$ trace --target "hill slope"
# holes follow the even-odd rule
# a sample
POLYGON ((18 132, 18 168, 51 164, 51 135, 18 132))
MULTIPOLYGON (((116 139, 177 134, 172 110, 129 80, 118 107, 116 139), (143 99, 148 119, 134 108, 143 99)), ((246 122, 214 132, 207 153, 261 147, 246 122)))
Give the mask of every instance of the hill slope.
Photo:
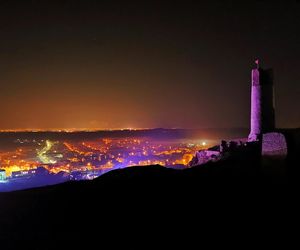
MULTIPOLYGON (((93 237, 100 234, 104 238, 114 235, 118 236, 130 233, 139 234, 145 231, 149 231, 151 226, 155 227, 156 232, 171 232, 180 225, 181 229, 195 224, 209 227, 224 221, 230 224, 240 220, 240 216, 250 222, 256 221, 263 215, 265 219, 276 214, 277 219, 293 206, 295 191, 294 183, 290 181, 289 176, 268 176, 261 170, 259 162, 230 159, 184 170, 168 169, 160 166, 134 167, 112 171, 92 181, 70 182, 57 185, 8 193, 0 193, 0 223, 1 237, 11 244, 23 245, 24 242, 29 242, 30 246, 47 242, 55 244, 61 239, 68 240, 68 244, 76 245, 76 237, 93 237), (285 208, 277 213, 283 203, 285 208), (128 228, 133 226, 133 232, 128 228)), ((46 249, 45 245, 41 248, 37 247, 36 249, 46 249)))

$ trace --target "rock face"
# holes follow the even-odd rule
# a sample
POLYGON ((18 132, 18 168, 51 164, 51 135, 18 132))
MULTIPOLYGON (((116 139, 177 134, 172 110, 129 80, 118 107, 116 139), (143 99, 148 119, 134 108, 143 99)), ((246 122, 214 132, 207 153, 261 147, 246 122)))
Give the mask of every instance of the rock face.
POLYGON ((273 133, 267 133, 263 134, 262 143, 262 156, 278 159, 276 158, 283 159, 287 156, 288 151, 287 148, 287 144, 285 136, 283 134, 275 132, 271 132, 273 133))
POLYGON ((243 163, 251 161, 257 161, 261 156, 261 149, 260 142, 247 142, 247 138, 241 138, 243 139, 227 141, 222 140, 220 144, 206 150, 202 150, 198 151, 188 165, 191 167, 205 164, 209 162, 216 162, 220 160, 224 160, 229 158, 238 162, 243 163))
POLYGON ((204 150, 196 152, 197 163, 194 165, 201 165, 206 163, 210 161, 215 162, 213 161, 217 161, 220 157, 220 152, 218 151, 207 150, 204 150))

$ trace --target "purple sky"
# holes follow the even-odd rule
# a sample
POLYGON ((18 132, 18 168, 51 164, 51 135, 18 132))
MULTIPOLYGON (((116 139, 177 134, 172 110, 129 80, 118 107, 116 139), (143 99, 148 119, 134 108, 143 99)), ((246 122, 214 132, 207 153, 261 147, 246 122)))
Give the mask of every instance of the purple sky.
POLYGON ((1 112, 0 129, 17 129, 118 128, 131 127, 135 128, 160 127, 200 128, 205 127, 249 127, 250 119, 250 105, 251 71, 256 57, 260 58, 262 66, 274 68, 276 107, 276 122, 279 127, 300 127, 300 5, 299 1, 275 3, 271 1, 243 1, 239 4, 229 1, 207 1, 203 3, 192 1, 93 1, 89 0, 77 1, 25 1, 8 0, 0 2, 0 105, 1 112))

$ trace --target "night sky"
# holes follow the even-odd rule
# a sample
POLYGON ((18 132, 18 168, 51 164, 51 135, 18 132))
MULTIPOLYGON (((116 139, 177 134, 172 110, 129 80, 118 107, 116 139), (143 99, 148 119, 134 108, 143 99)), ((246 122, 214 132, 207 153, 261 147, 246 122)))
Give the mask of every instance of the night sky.
POLYGON ((175 128, 224 128, 249 127, 250 113, 250 72, 256 58, 260 58, 262 67, 270 67, 274 68, 276 107, 276 122, 278 127, 300 127, 300 1, 248 1, 197 1, 135 1, 78 1, 74 0, 30 1, 0 0, 0 129, 75 129, 148 128, 158 127, 175 128))

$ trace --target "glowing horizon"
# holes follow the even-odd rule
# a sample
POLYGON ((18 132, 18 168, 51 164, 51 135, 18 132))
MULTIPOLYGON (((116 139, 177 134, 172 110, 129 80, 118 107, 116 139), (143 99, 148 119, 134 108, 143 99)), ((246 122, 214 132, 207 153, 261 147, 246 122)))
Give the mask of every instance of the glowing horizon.
MULTIPOLYGON (((0 63, 0 81, 1 85, 0 98, 0 129, 4 131, 43 131, 116 130, 128 128, 175 128, 248 127, 250 123, 249 117, 251 76, 250 72, 255 58, 261 58, 263 65, 268 65, 275 70, 276 126, 281 127, 299 127, 298 109, 300 100, 298 96, 299 69, 298 57, 299 43, 295 36, 296 27, 292 17, 296 18, 298 14, 296 6, 283 14, 281 6, 274 3, 274 7, 267 18, 260 18, 266 15, 265 8, 250 11, 251 15, 244 15, 244 11, 236 11, 237 6, 231 6, 226 12, 210 3, 182 4, 174 7, 174 11, 168 11, 169 7, 161 3, 148 6, 143 3, 135 8, 128 8, 126 1, 121 4, 125 12, 112 14, 115 6, 109 2, 93 1, 93 5, 87 4, 70 7, 69 5, 44 3, 40 5, 35 0, 25 5, 18 12, 14 1, 7 1, 0 9, 3 26, 0 43, 1 52, 0 63), (51 15, 40 14, 47 10, 51 15), (288 60, 282 60, 282 52, 288 60), (291 67, 286 67, 290 60, 291 67), (271 34, 266 35, 266 29, 271 34)), ((252 3, 244 9, 252 10, 256 4, 252 3)))

